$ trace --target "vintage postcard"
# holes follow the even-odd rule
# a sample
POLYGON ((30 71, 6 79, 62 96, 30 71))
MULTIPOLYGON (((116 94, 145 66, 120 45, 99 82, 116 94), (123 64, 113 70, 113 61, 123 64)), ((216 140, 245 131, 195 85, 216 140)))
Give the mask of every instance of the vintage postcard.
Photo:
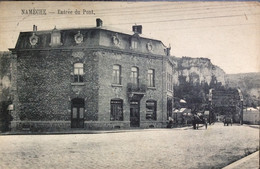
POLYGON ((256 1, 186 1, 111 2, 55 1, 0 1, 0 153, 0 168, 119 168, 139 169, 156 168, 259 168, 260 80, 260 3, 256 1))

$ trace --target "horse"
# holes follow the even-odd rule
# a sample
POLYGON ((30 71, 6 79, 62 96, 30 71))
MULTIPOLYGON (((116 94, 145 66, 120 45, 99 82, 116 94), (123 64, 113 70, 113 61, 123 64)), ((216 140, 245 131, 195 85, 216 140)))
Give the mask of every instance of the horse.
POLYGON ((192 121, 193 127, 193 129, 198 129, 199 128, 199 124, 203 124, 207 130, 207 118, 206 118, 202 115, 198 116, 200 115, 194 114, 193 117, 192 121))

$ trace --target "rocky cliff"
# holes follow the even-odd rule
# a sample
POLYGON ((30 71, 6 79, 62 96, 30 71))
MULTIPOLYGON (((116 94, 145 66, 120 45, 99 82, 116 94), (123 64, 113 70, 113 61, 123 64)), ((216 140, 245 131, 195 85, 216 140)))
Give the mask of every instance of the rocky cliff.
POLYGON ((226 83, 226 75, 224 71, 219 67, 211 63, 210 59, 206 58, 195 58, 187 57, 183 57, 181 58, 177 58, 178 67, 178 71, 177 72, 179 77, 181 76, 185 77, 187 82, 192 81, 190 82, 197 83, 205 82, 209 84, 211 81, 213 77, 215 77, 217 81, 222 83, 222 85, 225 85, 226 83))

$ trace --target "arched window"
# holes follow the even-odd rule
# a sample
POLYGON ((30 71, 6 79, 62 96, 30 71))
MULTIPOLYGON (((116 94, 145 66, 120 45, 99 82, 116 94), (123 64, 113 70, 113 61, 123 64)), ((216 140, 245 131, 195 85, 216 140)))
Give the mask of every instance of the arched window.
POLYGON ((83 63, 75 63, 74 66, 74 82, 83 82, 83 63))
POLYGON ((110 103, 111 107, 111 111, 110 118, 111 121, 123 121, 123 100, 121 99, 112 99, 110 103))
POLYGON ((57 29, 55 28, 57 27, 55 27, 52 32, 51 35, 51 44, 50 42, 51 46, 55 46, 62 45, 61 40, 61 34, 59 30, 57 29))
POLYGON ((131 73, 130 77, 131 79, 131 83, 138 85, 138 83, 139 71, 137 67, 132 67, 131 69, 131 73))
POLYGON ((146 119, 152 120, 156 120, 157 116, 156 117, 157 112, 156 114, 157 108, 157 102, 154 100, 147 100, 146 103, 146 119))
POLYGON ((113 84, 121 84, 121 66, 119 65, 113 65, 113 74, 112 72, 113 80, 113 84))

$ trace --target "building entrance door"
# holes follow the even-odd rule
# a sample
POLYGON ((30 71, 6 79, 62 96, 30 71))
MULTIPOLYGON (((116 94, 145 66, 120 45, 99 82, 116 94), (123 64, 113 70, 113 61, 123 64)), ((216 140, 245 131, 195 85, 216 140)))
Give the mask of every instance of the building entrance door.
POLYGON ((140 110, 139 101, 131 101, 130 104, 130 127, 140 127, 140 110))
POLYGON ((71 124, 71 128, 84 128, 84 99, 80 99, 76 98, 78 99, 73 99, 72 102, 71 124))

